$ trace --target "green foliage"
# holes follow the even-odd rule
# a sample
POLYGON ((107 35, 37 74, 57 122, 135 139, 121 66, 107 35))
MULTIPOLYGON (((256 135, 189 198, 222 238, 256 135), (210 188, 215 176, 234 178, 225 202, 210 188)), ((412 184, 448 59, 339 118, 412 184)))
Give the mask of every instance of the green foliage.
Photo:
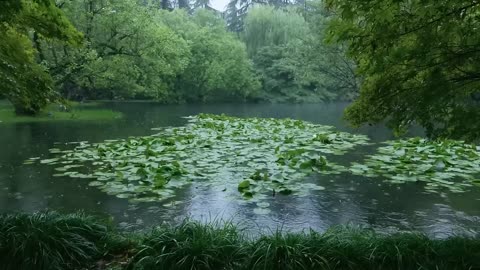
POLYGON ((77 32, 51 0, 25 0, 19 1, 7 0, 0 3, 0 32, 2 39, 0 46, 0 82, 2 94, 13 103, 18 114, 36 114, 50 102, 59 99, 53 89, 52 80, 44 68, 36 63, 35 56, 36 51, 29 37, 29 31, 33 31, 34 36, 40 36, 51 39, 56 39, 73 44, 78 44, 82 38, 81 34, 77 32))
POLYGON ((305 37, 309 31, 308 26, 303 17, 297 13, 292 9, 284 10, 276 9, 270 6, 258 6, 251 9, 246 16, 244 30, 242 35, 247 47, 248 52, 250 56, 254 55, 261 49, 265 47, 285 45, 290 42, 294 42, 305 37))
POLYGON ((258 81, 253 72, 252 65, 248 59, 245 50, 245 46, 230 33, 226 31, 225 21, 206 10, 198 10, 191 18, 184 11, 175 11, 171 13, 164 13, 162 17, 166 24, 170 27, 190 44, 190 61, 183 73, 178 76, 173 95, 177 101, 184 102, 237 101, 243 101, 249 97, 256 96, 260 86, 258 81))
POLYGON ((319 89, 325 89, 325 93, 331 93, 335 99, 347 100, 349 101, 355 98, 358 93, 358 79, 355 73, 355 66, 352 60, 347 58, 344 44, 329 44, 324 41, 327 34, 327 24, 335 17, 324 6, 323 1, 314 1, 308 3, 308 9, 305 15, 310 27, 309 35, 304 36, 302 46, 298 46, 295 54, 296 60, 300 63, 295 70, 295 75, 299 81, 307 82, 311 85, 315 85, 319 89))
POLYGON ((26 35, 7 25, 0 25, 0 31, 5 40, 0 43, 0 81, 2 94, 11 101, 15 108, 16 113, 21 114, 36 114, 47 105, 49 101, 54 100, 58 98, 55 94, 52 88, 52 80, 46 71, 41 66, 36 64, 34 58, 34 50, 30 40, 26 35))
POLYGON ((372 230, 353 227, 334 226, 323 233, 313 232, 289 233, 278 231, 271 235, 263 235, 258 238, 246 238, 235 225, 217 221, 205 224, 187 220, 177 226, 164 225, 139 233, 120 233, 92 217, 81 214, 60 215, 52 212, 42 213, 1 215, 0 223, 0 268, 6 270, 21 269, 71 269, 98 268, 97 260, 117 269, 139 270, 162 269, 264 269, 366 269, 390 270, 405 269, 444 269, 452 270, 475 269, 480 267, 479 261, 480 239, 455 236, 445 239, 432 239, 422 234, 413 232, 388 235, 377 233, 372 230))
POLYGON ((243 261, 248 255, 247 246, 243 246, 243 237, 234 225, 230 223, 222 224, 220 222, 212 223, 206 225, 186 220, 183 223, 175 227, 167 226, 162 226, 154 229, 145 235, 140 247, 140 251, 132 258, 128 270, 153 269, 233 269, 239 267, 243 261))
POLYGON ((407 140, 389 141, 386 146, 380 147, 377 154, 371 156, 362 164, 355 163, 350 169, 352 173, 371 177, 380 176, 387 179, 388 182, 399 184, 411 182, 422 182, 426 183, 425 189, 435 192, 441 189, 447 189, 453 192, 463 192, 468 188, 479 183, 475 178, 480 172, 480 166, 477 161, 480 160, 480 147, 453 140, 433 141, 417 138, 412 138, 407 140))
POLYGON ((53 109, 49 109, 57 104, 48 106, 42 111, 36 114, 35 116, 27 115, 17 116, 11 108, 6 109, 0 108, 0 123, 4 124, 13 123, 22 123, 45 122, 68 121, 110 121, 122 118, 122 113, 114 111, 105 109, 81 109, 75 108, 71 110, 67 111, 53 109))
POLYGON ((184 223, 175 229, 165 226, 158 228, 142 241, 142 250, 135 255, 128 269, 140 269, 145 270, 162 268, 175 269, 310 269, 380 269, 384 270, 409 269, 473 269, 480 266, 477 259, 480 246, 478 239, 454 237, 443 240, 433 240, 419 233, 402 233, 391 235, 381 235, 370 230, 351 227, 333 227, 323 234, 312 231, 305 233, 283 233, 278 231, 272 235, 265 235, 255 240, 246 240, 237 233, 237 229, 229 223, 223 227, 213 224, 201 225, 197 223, 184 223))
POLYGON ((240 33, 244 30, 244 23, 246 15, 251 11, 252 7, 259 6, 267 6, 277 8, 288 8, 295 7, 299 9, 306 9, 306 0, 293 0, 295 1, 287 0, 230 0, 227 5, 224 14, 223 14, 227 23, 229 31, 240 33))
POLYGON ((91 0, 89 5, 72 1, 62 7, 78 28, 83 31, 89 43, 83 48, 66 48, 62 51, 57 44, 48 43, 45 50, 50 68, 56 75, 57 82, 62 88, 65 96, 78 99, 87 98, 126 99, 130 98, 153 99, 167 103, 190 102, 203 102, 231 100, 242 101, 255 94, 259 87, 246 54, 244 45, 226 31, 224 21, 209 11, 200 9, 191 15, 182 10, 169 11, 161 10, 151 5, 139 5, 135 0, 123 1, 105 1, 91 0))
POLYGON ((347 61, 341 48, 326 45, 323 41, 325 28, 323 26, 328 19, 329 15, 320 3, 313 2, 307 13, 303 10, 303 15, 293 8, 283 9, 277 9, 272 6, 261 6, 252 8, 246 16, 243 36, 247 49, 255 64, 255 68, 263 82, 263 90, 260 95, 260 99, 276 102, 319 102, 339 99, 348 100, 355 96, 356 88, 356 80, 351 62, 347 61))
POLYGON ((57 84, 62 87, 65 95, 70 98, 90 98, 94 99, 103 98, 109 99, 122 98, 151 98, 163 101, 168 95, 173 81, 177 75, 185 69, 189 60, 189 54, 187 42, 178 36, 170 29, 162 24, 158 19, 160 10, 138 5, 136 1, 104 1, 90 0, 89 5, 79 2, 73 1, 65 3, 63 8, 79 30, 83 31, 88 42, 86 46, 81 48, 66 47, 62 50, 57 44, 48 43, 45 49, 50 68, 56 76, 57 84))
MULTIPOLYGON (((327 160, 326 155, 340 155, 357 146, 366 144, 368 140, 365 136, 333 131, 332 127, 312 124, 304 121, 285 119, 240 118, 217 115, 202 114, 189 119, 189 124, 183 127, 160 129, 159 133, 152 136, 138 137, 93 144, 81 142, 72 149, 51 149, 51 157, 40 160, 34 158, 26 161, 26 163, 40 162, 41 164, 56 165, 57 176, 64 177, 92 179, 89 185, 97 187, 109 194, 139 202, 164 201, 166 205, 174 199, 177 189, 190 184, 215 188, 222 187, 231 198, 242 200, 247 199, 246 203, 256 204, 260 208, 268 208, 268 195, 276 191, 283 195, 308 196, 310 192, 324 190, 322 186, 304 180, 306 176, 313 173, 326 174, 338 174, 347 169, 327 160)), ((267 214, 262 209, 261 214, 267 214)))
POLYGON ((102 223, 96 221, 93 217, 80 214, 61 215, 54 212, 47 212, 43 213, 36 213, 31 215, 25 214, 5 214, 0 216, 0 268, 7 270, 51 270, 74 269, 78 267, 90 265, 93 263, 94 259, 101 255, 100 244, 107 235, 108 227, 102 223))
POLYGON ((366 123, 378 123, 386 120, 391 127, 397 131, 404 131, 413 124, 418 124, 426 128, 428 135, 434 137, 447 137, 474 140, 480 138, 480 113, 478 99, 480 61, 479 47, 480 37, 477 31, 471 31, 479 27, 480 4, 476 1, 458 0, 399 1, 395 0, 369 1, 359 0, 330 0, 326 2, 340 16, 331 22, 329 29, 331 33, 330 39, 348 43, 348 52, 358 66, 358 72, 364 79, 359 99, 346 111, 346 117, 356 126, 366 123))
POLYGON ((300 51, 303 44, 299 41, 296 45, 292 42, 287 45, 279 46, 273 46, 263 47, 254 57, 255 68, 262 79, 263 85, 263 90, 258 98, 275 102, 283 102, 296 103, 309 102, 313 103, 331 100, 336 98, 335 93, 320 87, 317 79, 305 77, 298 72, 303 68, 305 64, 300 56, 300 51))

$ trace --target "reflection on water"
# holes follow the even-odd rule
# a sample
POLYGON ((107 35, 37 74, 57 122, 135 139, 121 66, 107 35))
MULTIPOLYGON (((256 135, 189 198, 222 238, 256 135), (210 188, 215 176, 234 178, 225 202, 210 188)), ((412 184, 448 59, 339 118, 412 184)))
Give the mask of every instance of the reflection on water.
MULTIPOLYGON (((251 233, 266 232, 279 228, 296 231, 308 228, 323 230, 334 224, 353 224, 372 227, 383 231, 420 230, 438 238, 454 233, 478 234, 480 221, 480 189, 474 189, 467 193, 457 194, 446 192, 438 194, 426 193, 421 183, 398 185, 384 183, 379 179, 366 178, 347 174, 315 176, 305 180, 323 185, 327 190, 312 192, 309 196, 300 198, 293 196, 273 196, 269 201, 272 211, 269 215, 255 215, 252 210, 255 206, 229 199, 222 187, 205 189, 194 184, 178 191, 175 200, 182 203, 166 202, 131 204, 125 200, 111 196, 87 185, 88 180, 50 177, 55 173, 52 167, 41 165, 22 165, 25 159, 37 156, 44 157, 56 142, 86 141, 99 142, 103 140, 153 134, 152 127, 184 125, 186 121, 180 117, 202 113, 223 113, 236 116, 276 117, 281 118, 289 117, 334 126, 343 131, 362 133, 367 135, 375 142, 391 139, 391 132, 382 127, 368 127, 357 130, 350 129, 342 120, 342 111, 346 104, 306 105, 172 105, 168 106, 151 103, 111 103, 104 106, 122 111, 125 115, 124 119, 112 122, 84 122, 0 124, 0 211, 32 211, 46 209, 65 211, 82 210, 91 213, 112 215, 120 225, 128 224, 138 228, 166 222, 178 222, 187 217, 200 220, 225 219, 233 220, 251 233)), ((377 145, 358 148, 344 156, 336 157, 335 161, 344 165, 374 151, 377 145)))

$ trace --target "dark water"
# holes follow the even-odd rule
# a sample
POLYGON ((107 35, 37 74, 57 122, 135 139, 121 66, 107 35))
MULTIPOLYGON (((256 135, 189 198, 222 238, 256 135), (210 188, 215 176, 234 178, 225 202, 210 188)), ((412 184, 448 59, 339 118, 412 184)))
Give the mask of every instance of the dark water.
MULTIPOLYGON (((151 103, 113 103, 104 105, 124 113, 124 119, 108 122, 83 122, 0 124, 0 212, 52 209, 64 212, 79 210, 101 215, 111 215, 119 225, 133 224, 133 228, 140 228, 165 222, 176 223, 187 217, 200 220, 226 219, 232 220, 253 233, 281 228, 285 230, 299 231, 310 227, 322 231, 332 225, 343 224, 353 224, 371 227, 382 231, 415 230, 425 232, 434 237, 443 237, 454 233, 474 235, 480 233, 480 189, 474 189, 466 193, 457 194, 446 191, 437 194, 425 193, 422 184, 389 185, 380 180, 346 174, 334 176, 316 176, 316 182, 327 188, 308 197, 278 196, 270 201, 272 212, 267 215, 255 215, 251 209, 255 207, 227 199, 219 187, 206 190, 192 185, 177 192, 176 200, 184 201, 178 205, 163 206, 167 202, 132 204, 126 200, 110 196, 88 185, 88 181, 84 179, 58 178, 51 176, 55 173, 52 167, 44 165, 21 165, 27 158, 47 155, 49 148, 53 148, 55 142, 87 141, 98 142, 108 139, 154 134, 153 127, 183 125, 186 121, 180 117, 204 112, 211 113, 223 113, 238 116, 287 117, 336 126, 339 130, 367 134, 374 143, 393 138, 391 132, 383 127, 369 127, 358 130, 349 129, 342 120, 342 111, 346 104, 304 105, 182 105, 168 106, 151 103)), ((360 147, 339 159, 339 163, 346 164, 355 159, 361 160, 364 155, 373 152, 377 146, 360 147)))

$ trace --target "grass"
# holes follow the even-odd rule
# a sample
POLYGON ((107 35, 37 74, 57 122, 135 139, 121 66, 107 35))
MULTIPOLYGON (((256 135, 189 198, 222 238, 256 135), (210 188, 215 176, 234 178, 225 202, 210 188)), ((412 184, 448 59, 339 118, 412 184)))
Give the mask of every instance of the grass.
POLYGON ((12 270, 17 269, 113 269, 124 270, 179 269, 199 270, 216 269, 273 269, 385 269, 389 270, 408 269, 480 269, 480 238, 472 238, 456 236, 446 239, 431 239, 420 233, 404 233, 389 235, 380 234, 371 230, 352 227, 333 227, 324 233, 310 231, 302 233, 285 233, 279 232, 255 238, 249 238, 242 234, 233 224, 216 222, 208 224, 202 224, 187 220, 177 226, 163 225, 146 231, 133 233, 122 233, 92 217, 81 214, 61 215, 52 211, 32 214, 18 214, 4 215, 0 217, 0 269, 12 270))
POLYGON ((53 212, 46 212, 44 213, 36 213, 31 215, 23 214, 5 215, 0 218, 0 255, 1 267, 4 269, 51 269, 55 270, 60 269, 73 269, 93 261, 100 253, 98 245, 107 234, 108 230, 107 226, 101 223, 96 221, 91 217, 80 214, 61 215, 53 212))
POLYGON ((117 119, 123 117, 120 112, 104 109, 97 109, 93 107, 100 105, 97 103, 87 103, 83 104, 77 103, 71 103, 71 111, 61 111, 57 105, 50 105, 41 113, 35 116, 16 116, 12 105, 6 102, 0 102, 0 123, 23 123, 40 122, 63 121, 104 121, 117 119))
POLYGON ((174 227, 165 226, 156 228, 144 235, 139 251, 132 259, 128 269, 235 269, 241 266, 249 251, 237 229, 233 224, 229 223, 221 225, 217 223, 213 224, 204 225, 194 222, 184 221, 181 225, 174 227))

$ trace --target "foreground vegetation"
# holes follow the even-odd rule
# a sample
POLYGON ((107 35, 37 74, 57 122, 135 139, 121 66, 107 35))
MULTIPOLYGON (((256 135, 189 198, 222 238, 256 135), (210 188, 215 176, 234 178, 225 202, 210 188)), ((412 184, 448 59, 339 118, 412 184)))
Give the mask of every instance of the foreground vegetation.
POLYGON ((242 234, 240 230, 230 223, 220 223, 202 224, 190 221, 185 221, 177 226, 162 225, 142 232, 132 233, 120 232, 112 226, 93 217, 79 213, 64 215, 53 212, 43 212, 31 214, 5 214, 0 217, 0 268, 7 270, 48 270, 69 269, 129 269, 133 270, 166 269, 449 269, 478 269, 480 265, 480 238, 453 236, 447 239, 431 239, 419 233, 401 233, 390 235, 379 234, 371 230, 351 227, 334 227, 323 233, 311 231, 300 233, 291 233, 279 232, 254 238, 249 238, 242 234))

